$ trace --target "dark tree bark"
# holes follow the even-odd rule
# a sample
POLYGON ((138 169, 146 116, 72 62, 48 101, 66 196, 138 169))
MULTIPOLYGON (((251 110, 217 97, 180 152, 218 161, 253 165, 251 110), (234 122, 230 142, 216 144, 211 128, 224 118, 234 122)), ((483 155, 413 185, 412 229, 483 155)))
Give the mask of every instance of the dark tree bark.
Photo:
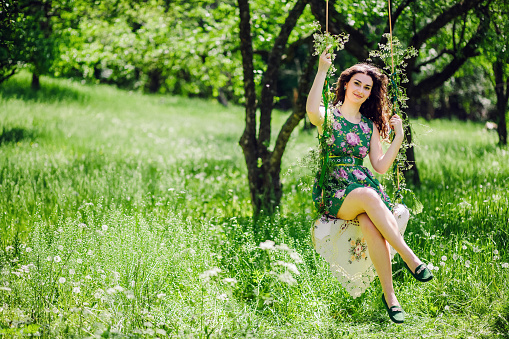
POLYGON ((253 68, 253 48, 251 34, 249 0, 238 0, 240 15, 240 26, 241 51, 243 63, 244 85, 246 104, 246 126, 239 143, 243 151, 248 171, 248 178, 254 215, 258 215, 262 212, 272 214, 280 203, 282 195, 282 185, 280 180, 281 158, 286 144, 292 131, 298 123, 294 123, 294 119, 288 119, 293 122, 285 124, 276 143, 274 151, 269 150, 271 130, 271 116, 276 88, 277 75, 280 67, 282 55, 285 50, 290 34, 309 0, 298 0, 289 14, 268 56, 267 68, 262 79, 262 88, 260 100, 260 124, 257 137, 256 118, 257 104, 253 68))
POLYGON ((497 130, 499 138, 499 144, 504 146, 507 145, 507 127, 506 114, 508 109, 509 93, 509 75, 504 83, 504 62, 498 58, 493 64, 493 68, 495 79, 495 90, 497 98, 496 108, 497 130))
POLYGON ((32 78, 31 85, 32 90, 39 90, 41 86, 40 85, 40 78, 36 71, 35 70, 32 74, 32 78))

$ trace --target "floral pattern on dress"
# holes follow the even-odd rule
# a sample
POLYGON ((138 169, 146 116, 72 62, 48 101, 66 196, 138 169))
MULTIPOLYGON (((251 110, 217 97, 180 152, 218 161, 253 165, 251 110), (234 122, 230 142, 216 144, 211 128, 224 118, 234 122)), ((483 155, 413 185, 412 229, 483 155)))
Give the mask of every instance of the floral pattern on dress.
MULTIPOLYGON (((313 200, 318 208, 325 206, 327 209, 326 213, 336 217, 339 210, 344 200, 353 189, 361 187, 368 187, 374 189, 379 195, 387 207, 392 210, 392 205, 389 198, 378 181, 373 175, 369 169, 360 165, 335 166, 331 173, 324 182, 323 187, 318 186, 318 180, 316 180, 313 189, 313 200), (326 199, 330 201, 324 204, 324 191, 328 192, 326 199)), ((370 148, 370 143, 373 131, 373 123, 366 117, 361 115, 361 121, 358 123, 353 123, 345 119, 342 115, 338 107, 333 107, 332 112, 333 121, 331 135, 327 141, 329 148, 330 156, 336 156, 340 157, 349 156, 360 159, 364 159, 369 154, 370 148)))
POLYGON ((350 238, 348 240, 350 247, 349 252, 351 255, 350 260, 348 261, 351 265, 354 261, 367 260, 368 256, 367 255, 367 244, 365 240, 365 238, 358 238, 354 240, 354 239, 350 238))

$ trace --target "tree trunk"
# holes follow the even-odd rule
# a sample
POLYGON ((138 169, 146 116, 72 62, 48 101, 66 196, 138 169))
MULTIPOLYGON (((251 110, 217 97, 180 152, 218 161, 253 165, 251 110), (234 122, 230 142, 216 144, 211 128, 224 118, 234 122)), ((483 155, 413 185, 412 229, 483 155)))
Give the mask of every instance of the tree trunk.
POLYGON ((509 94, 509 75, 504 83, 504 63, 499 59, 493 63, 493 68, 495 79, 495 90, 497 98, 496 109, 496 115, 497 130, 499 138, 499 144, 504 146, 507 145, 507 126, 506 115, 508 106, 509 94))
MULTIPOLYGON (((406 155, 407 161, 411 166, 409 169, 404 172, 406 182, 410 183, 415 186, 420 186, 420 177, 419 172, 416 161, 415 154, 414 146, 410 146, 406 151, 406 155)), ((405 130, 406 135, 406 139, 409 145, 412 145, 413 138, 411 125, 409 125, 405 130)), ((408 111, 413 111, 417 103, 417 99, 409 97, 411 98, 408 101, 408 111)))
POLYGON ((39 76, 35 70, 32 74, 32 78, 31 87, 32 89, 37 91, 40 90, 40 80, 39 76))
POLYGON ((278 137, 274 151, 269 150, 271 130, 271 114, 273 107, 276 81, 282 58, 289 36, 307 4, 307 0, 298 0, 285 21, 278 36, 274 41, 274 45, 268 56, 267 68, 263 76, 260 103, 260 125, 257 139, 256 117, 257 105, 255 84, 254 80, 253 51, 250 22, 249 0, 238 0, 240 20, 239 28, 240 44, 243 65, 244 85, 244 94, 246 101, 246 112, 245 129, 239 143, 243 151, 247 167, 251 201, 254 215, 274 213, 279 205, 282 197, 282 185, 280 180, 281 160, 285 146, 291 133, 302 117, 296 122, 293 114, 282 129, 278 137))

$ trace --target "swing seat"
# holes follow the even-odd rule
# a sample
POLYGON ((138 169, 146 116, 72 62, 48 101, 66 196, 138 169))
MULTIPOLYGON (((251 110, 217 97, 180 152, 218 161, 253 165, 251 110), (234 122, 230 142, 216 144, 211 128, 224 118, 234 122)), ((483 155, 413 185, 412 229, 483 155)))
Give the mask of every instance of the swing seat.
MULTIPOLYGON (((360 296, 369 286, 376 276, 374 267, 368 252, 367 244, 359 226, 359 222, 357 218, 349 221, 323 216, 316 221, 311 229, 311 233, 314 247, 317 252, 329 263, 331 271, 341 284, 353 298, 360 296)), ((410 214, 408 209, 403 204, 397 204, 392 210, 397 222, 400 234, 403 235, 406 229, 410 214)), ((390 245, 390 256, 392 260, 396 252, 390 245)))

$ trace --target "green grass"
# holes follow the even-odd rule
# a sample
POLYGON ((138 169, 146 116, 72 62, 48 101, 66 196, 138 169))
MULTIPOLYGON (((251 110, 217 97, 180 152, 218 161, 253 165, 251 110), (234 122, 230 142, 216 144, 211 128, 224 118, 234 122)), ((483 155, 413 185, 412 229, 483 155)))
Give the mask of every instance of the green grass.
MULTIPOLYGON (((55 338, 81 337, 149 338, 153 337, 276 338, 419 338, 423 337, 476 338, 507 337, 509 310, 508 228, 509 151, 495 147, 498 138, 479 124, 454 121, 413 121, 422 186, 414 191, 424 206, 424 211, 411 219, 404 238, 423 260, 437 267, 434 281, 421 285, 404 272, 398 256, 393 269, 397 296, 408 315, 406 324, 392 325, 379 299, 381 288, 376 280, 361 298, 352 299, 341 287, 311 245, 309 233, 313 215, 307 171, 298 164, 310 147, 316 147, 315 134, 298 129, 292 136, 284 158, 282 176, 285 193, 280 212, 271 218, 252 221, 245 165, 238 141, 243 129, 244 113, 241 107, 225 108, 213 101, 129 93, 105 86, 88 86, 69 81, 43 78, 41 92, 30 92, 28 74, 21 74, 0 86, 0 335, 7 338, 34 335, 55 338), (259 243, 268 239, 287 246, 271 251, 259 249, 259 243)), ((275 112, 273 133, 277 134, 286 114, 275 112)))

